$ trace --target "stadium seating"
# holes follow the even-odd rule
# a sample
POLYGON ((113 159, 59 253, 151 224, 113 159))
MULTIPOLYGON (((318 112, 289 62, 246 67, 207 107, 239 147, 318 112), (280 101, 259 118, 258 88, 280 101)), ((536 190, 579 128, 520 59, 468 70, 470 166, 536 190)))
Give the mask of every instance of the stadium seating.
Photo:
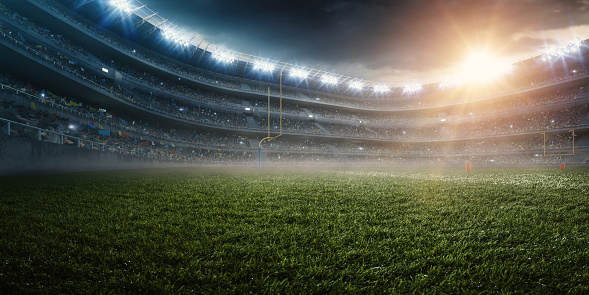
MULTIPOLYGON (((79 15, 58 8, 55 2, 34 0, 35 4, 44 7, 48 17, 54 17, 71 28, 57 33, 54 28, 39 25, 23 11, 15 11, 5 6, 0 7, 0 46, 15 46, 23 56, 32 56, 31 60, 78 83, 101 93, 102 99, 130 106, 111 109, 85 98, 84 92, 75 98, 65 97, 59 87, 51 89, 30 81, 31 77, 20 75, 11 76, 14 69, 2 69, 0 80, 6 100, 16 94, 22 107, 21 115, 31 117, 38 127, 30 127, 11 120, 13 128, 4 133, 55 143, 68 144, 99 151, 124 153, 153 158, 200 163, 254 163, 257 144, 268 132, 268 107, 270 111, 270 133, 275 134, 282 131, 286 137, 262 145, 271 163, 369 163, 392 164, 427 163, 459 163, 468 158, 479 164, 544 164, 557 162, 557 156, 543 156, 547 148, 550 154, 566 154, 572 146, 571 130, 576 129, 583 137, 589 126, 589 96, 587 92, 589 77, 583 64, 573 64, 567 69, 548 69, 534 58, 510 79, 479 91, 476 96, 467 95, 467 86, 451 90, 428 87, 422 93, 409 95, 395 88, 387 95, 377 97, 366 92, 350 93, 343 90, 330 91, 318 88, 289 85, 282 88, 278 84, 230 76, 201 69, 174 55, 166 56, 137 44, 131 45, 113 32, 98 30, 95 24, 79 15), (58 114, 62 124, 56 123, 51 130, 42 121, 48 113, 58 114), (87 43, 71 40, 69 36, 81 31, 92 37, 87 43), (110 45, 112 52, 100 52, 92 50, 94 41, 110 45), (105 74, 103 69, 111 69, 118 77, 105 74), (272 101, 268 106, 268 87, 272 101), (541 133, 550 135, 546 142, 541 133), (80 126, 75 131, 70 125, 80 126)), ((586 147, 578 146, 577 151, 583 151, 586 147)))

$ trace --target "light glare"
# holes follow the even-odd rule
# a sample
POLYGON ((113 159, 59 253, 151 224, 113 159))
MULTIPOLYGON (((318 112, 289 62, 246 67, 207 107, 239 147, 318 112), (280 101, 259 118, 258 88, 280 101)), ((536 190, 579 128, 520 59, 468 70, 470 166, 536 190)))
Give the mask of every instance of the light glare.
POLYGON ((354 81, 350 82, 350 88, 357 90, 362 90, 363 88, 363 83, 359 81, 354 81))
POLYGON ((163 29, 162 30, 162 34, 166 39, 170 40, 183 46, 187 46, 189 44, 189 40, 180 33, 175 31, 175 30, 169 28, 165 28, 163 29))
POLYGON ((473 82, 487 82, 496 78, 510 71, 511 69, 511 64, 507 64, 502 60, 485 51, 484 50, 471 52, 462 65, 460 69, 462 80, 473 82))
POLYGON ((213 58, 225 63, 230 63, 234 61, 234 59, 233 55, 230 54, 232 53, 225 51, 219 51, 221 50, 213 52, 212 57, 213 58))
POLYGON ((390 91, 389 87, 385 85, 381 85, 383 84, 379 85, 375 85, 374 88, 374 92, 379 93, 384 93, 390 91))
POLYGON ((422 89, 422 85, 417 83, 411 83, 413 84, 408 84, 403 88, 403 92, 408 93, 414 93, 419 91, 422 89))
POLYGON ((125 12, 129 12, 131 11, 131 7, 127 0, 111 0, 110 3, 110 5, 116 8, 125 12))
POLYGON ((269 72, 274 70, 274 66, 272 63, 264 61, 259 60, 254 63, 254 69, 256 70, 260 70, 264 72, 269 72))
POLYGON ((326 74, 322 76, 321 81, 326 84, 333 85, 337 84, 338 83, 338 79, 336 77, 332 76, 326 74))
POLYGON ((300 69, 294 68, 296 69, 292 69, 290 72, 291 75, 296 78, 303 79, 307 78, 309 72, 302 69, 300 69))

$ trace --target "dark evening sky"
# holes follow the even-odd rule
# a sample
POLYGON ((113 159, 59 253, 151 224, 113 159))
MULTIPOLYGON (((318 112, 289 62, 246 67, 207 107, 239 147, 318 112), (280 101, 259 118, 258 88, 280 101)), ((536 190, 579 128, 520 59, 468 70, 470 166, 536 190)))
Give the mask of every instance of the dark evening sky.
POLYGON ((503 58, 510 63, 538 55, 550 47, 567 44, 577 39, 589 39, 589 0, 401 0, 397 1, 371 0, 359 1, 327 0, 143 0, 141 2, 175 24, 204 36, 206 40, 233 50, 281 61, 302 65, 369 80, 396 83, 404 83, 437 81, 450 74, 463 61, 470 51, 484 49, 491 55, 503 58))

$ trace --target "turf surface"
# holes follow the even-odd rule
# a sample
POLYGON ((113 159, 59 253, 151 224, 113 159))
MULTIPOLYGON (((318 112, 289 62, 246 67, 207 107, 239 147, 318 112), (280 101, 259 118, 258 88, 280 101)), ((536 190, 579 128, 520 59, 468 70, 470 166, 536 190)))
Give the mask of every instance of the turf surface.
POLYGON ((589 169, 527 168, 477 168, 471 173, 462 172, 461 167, 439 169, 396 169, 382 168, 298 168, 289 170, 245 168, 197 168, 80 173, 42 176, 0 176, 0 288, 3 294, 133 294, 137 293, 216 294, 409 294, 589 294, 589 169))

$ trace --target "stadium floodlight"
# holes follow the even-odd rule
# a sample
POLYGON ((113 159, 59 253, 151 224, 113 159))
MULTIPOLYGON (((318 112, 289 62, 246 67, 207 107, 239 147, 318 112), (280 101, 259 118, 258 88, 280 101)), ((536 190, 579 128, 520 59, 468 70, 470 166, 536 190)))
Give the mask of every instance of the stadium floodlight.
POLYGON ((364 85, 363 84, 362 82, 358 81, 352 81, 351 83, 350 81, 349 87, 356 90, 362 90, 364 85))
POLYGON ((178 33, 171 35, 171 40, 178 44, 182 46, 186 46, 189 44, 189 40, 185 39, 187 38, 178 33))
POLYGON ((184 47, 188 46, 189 44, 189 39, 188 41, 185 37, 181 36, 177 38, 174 41, 180 45, 184 47))
POLYGON ((572 44, 569 44, 566 48, 566 50, 565 48, 566 53, 570 53, 570 52, 575 50, 576 48, 577 47, 572 44))
POLYGON ((269 72, 273 71, 275 67, 274 64, 271 63, 267 61, 257 60, 259 61, 254 62, 254 70, 260 70, 264 72, 269 72))
POLYGON ((583 42, 579 39, 564 45, 559 46, 561 47, 553 47, 545 52, 545 53, 542 57, 543 62, 544 61, 548 61, 552 59, 552 57, 564 57, 569 53, 574 52, 578 52, 580 47, 583 45, 583 42))
POLYGON ((448 78, 444 78, 441 82, 438 83, 438 87, 441 88, 453 87, 462 84, 462 80, 456 77, 446 77, 448 78))
POLYGON ((130 12, 132 9, 128 1, 126 0, 111 0, 109 4, 119 10, 126 12, 130 12))
POLYGON ((385 93, 389 91, 390 91, 389 87, 385 85, 381 84, 380 85, 376 85, 373 87, 374 91, 374 92, 379 93, 385 93))
POLYGON ((213 51, 212 58, 225 63, 230 63, 234 61, 235 59, 233 55, 228 51, 220 50, 218 50, 214 52, 213 51))
POLYGON ((422 89, 422 85, 417 83, 411 83, 413 84, 408 84, 404 86, 403 91, 403 92, 408 93, 412 93, 420 91, 422 89))
POLYGON ((579 49, 583 44, 581 40, 579 39, 575 41, 570 43, 568 46, 569 50, 573 52, 577 52, 579 49))
POLYGON ((170 40, 174 42, 183 46, 187 46, 189 44, 189 40, 180 33, 176 31, 172 28, 163 28, 162 31, 162 35, 163 35, 165 39, 170 40))
POLYGON ((165 39, 171 40, 175 40, 177 37, 177 33, 174 32, 173 28, 163 28, 162 31, 162 35, 163 35, 165 39))
POLYGON ((322 76, 321 80, 324 84, 335 85, 339 82, 338 81, 337 77, 329 75, 328 76, 327 74, 322 76))
POLYGON ((309 72, 302 69, 295 68, 290 71, 290 75, 296 78, 303 79, 307 78, 309 72))

